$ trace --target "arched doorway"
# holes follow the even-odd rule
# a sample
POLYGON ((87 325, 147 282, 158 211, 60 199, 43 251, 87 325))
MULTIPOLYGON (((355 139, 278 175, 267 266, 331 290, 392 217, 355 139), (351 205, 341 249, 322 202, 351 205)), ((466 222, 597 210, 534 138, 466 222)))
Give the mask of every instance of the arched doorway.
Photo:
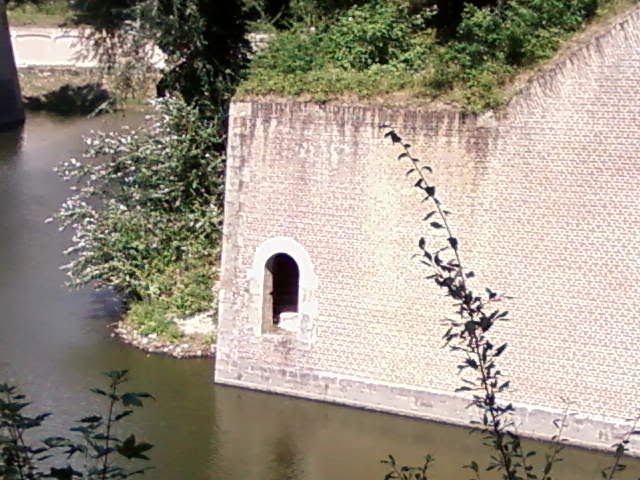
POLYGON ((278 325, 283 317, 283 314, 296 314, 299 310, 299 289, 300 273, 299 268, 295 260, 289 255, 283 253, 279 253, 270 257, 265 264, 264 272, 263 293, 263 329, 268 329, 278 325))

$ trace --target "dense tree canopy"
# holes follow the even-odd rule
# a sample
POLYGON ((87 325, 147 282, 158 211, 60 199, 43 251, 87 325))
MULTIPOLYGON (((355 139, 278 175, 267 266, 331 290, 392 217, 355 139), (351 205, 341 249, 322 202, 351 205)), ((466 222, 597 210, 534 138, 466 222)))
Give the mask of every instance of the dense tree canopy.
MULTIPOLYGON (((249 11, 252 19, 261 18, 267 20, 271 19, 277 27, 282 27, 300 20, 306 21, 329 17, 354 6, 369 3, 368 0, 244 0, 245 9, 249 11)), ((462 19, 462 15, 466 5, 472 5, 476 7, 496 7, 500 10, 506 4, 505 0, 391 0, 387 3, 407 6, 410 12, 414 14, 429 12, 434 14, 426 16, 430 19, 428 25, 436 28, 445 36, 453 34, 462 19)))
MULTIPOLYGON (((168 58, 168 68, 158 86, 159 93, 163 94, 175 92, 179 93, 190 103, 196 103, 210 114, 217 114, 227 103, 247 61, 249 46, 246 36, 245 11, 240 0, 226 0, 222 2, 203 0, 72 0, 71 5, 76 23, 92 26, 102 34, 115 36, 124 27, 135 28, 138 34, 159 46, 168 58)), ((103 41, 102 46, 108 46, 109 42, 103 41)))
POLYGON ((154 17, 157 34, 157 45, 170 57, 172 68, 165 75, 161 83, 162 89, 179 91, 188 102, 211 102, 215 108, 223 107, 228 101, 247 61, 249 47, 242 7, 239 1, 212 2, 208 0, 158 0, 154 17))

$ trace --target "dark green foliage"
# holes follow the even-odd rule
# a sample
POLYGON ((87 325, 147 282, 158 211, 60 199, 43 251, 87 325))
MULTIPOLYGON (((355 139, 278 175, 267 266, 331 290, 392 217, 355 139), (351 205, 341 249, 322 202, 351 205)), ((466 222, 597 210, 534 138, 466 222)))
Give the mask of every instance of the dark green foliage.
POLYGON ((48 0, 6 0, 5 4, 9 5, 13 4, 17 5, 32 4, 39 5, 44 3, 48 0))
POLYGON ((475 111, 498 106, 502 103, 501 92, 502 86, 519 68, 535 64, 552 56, 557 50, 562 40, 583 26, 584 22, 593 16, 597 7, 597 0, 536 0, 530 1, 514 0, 499 8, 481 8, 467 4, 454 37, 439 50, 434 62, 435 75, 427 80, 426 86, 434 93, 458 88, 460 93, 456 100, 475 111))
POLYGON ((362 4, 338 10, 314 24, 298 23, 288 30, 278 34, 266 51, 257 56, 251 64, 247 81, 239 88, 242 94, 263 94, 308 95, 321 99, 346 93, 368 96, 395 90, 406 90, 420 96, 436 97, 443 96, 472 111, 478 111, 499 106, 505 101, 504 86, 521 69, 538 63, 554 55, 562 41, 582 27, 608 0, 531 0, 452 2, 415 1, 411 2, 371 0, 362 4))
POLYGON ((441 39, 455 34, 457 28, 460 23, 466 5, 472 5, 478 7, 489 7, 503 4, 503 0, 475 0, 471 1, 457 0, 436 0, 428 3, 435 7, 437 13, 433 19, 433 25, 437 28, 441 39))
POLYGON ((5 2, 10 26, 34 25, 45 27, 55 27, 67 25, 71 16, 68 0, 9 0, 5 2))
POLYGON ((28 415, 25 410, 29 405, 24 395, 18 393, 16 388, 7 384, 0 384, 0 478, 11 480, 19 478, 43 478, 35 462, 44 458, 48 449, 46 445, 37 447, 26 443, 24 438, 27 431, 40 427, 49 414, 41 414, 33 416, 28 415))
POLYGON ((332 25, 323 32, 323 49, 329 63, 346 70, 364 70, 374 65, 381 65, 399 62, 402 53, 408 50, 410 46, 410 36, 419 24, 421 19, 411 17, 405 9, 390 2, 373 2, 362 6, 349 9, 345 14, 338 17, 332 25))
POLYGON ((429 480, 428 471, 433 459, 430 455, 426 455, 423 465, 418 467, 403 466, 398 464, 395 458, 391 455, 389 455, 387 460, 382 460, 381 463, 388 465, 390 470, 385 476, 384 480, 429 480))
POLYGON ((281 28, 285 28, 295 23, 299 22, 311 25, 319 22, 324 18, 333 14, 338 11, 347 9, 355 5, 366 3, 366 0, 243 0, 243 7, 248 16, 248 19, 254 22, 258 22, 263 25, 268 24, 281 28))
POLYGON ((178 311, 205 309, 212 300, 211 286, 215 275, 214 261, 217 257, 222 223, 222 200, 224 184, 224 168, 222 155, 218 154, 220 140, 217 122, 202 119, 197 109, 186 105, 182 100, 168 98, 159 103, 157 112, 143 128, 112 133, 98 133, 86 140, 88 160, 80 161, 72 159, 63 163, 57 171, 63 178, 76 183, 77 192, 64 203, 58 215, 63 228, 70 227, 75 231, 71 247, 66 252, 74 257, 68 268, 71 286, 82 286, 93 282, 111 288, 130 299, 182 298, 185 293, 189 299, 180 300, 178 311))
POLYGON ((105 62, 113 64, 120 50, 125 49, 125 55, 135 55, 128 46, 138 49, 145 42, 155 43, 167 56, 167 67, 158 86, 159 94, 178 93, 190 104, 196 104, 207 115, 212 118, 218 117, 225 109, 246 63, 249 46, 246 36, 245 13, 241 0, 227 0, 220 2, 205 0, 74 0, 72 4, 76 22, 94 27, 93 42, 105 62), (138 41, 132 42, 130 36, 138 37, 138 41))
POLYGON ((333 67, 348 70, 362 71, 375 65, 385 65, 401 62, 406 52, 413 46, 411 36, 417 29, 421 22, 421 17, 411 16, 405 8, 392 2, 375 1, 362 6, 353 7, 324 25, 319 25, 313 32, 301 25, 280 35, 272 41, 270 48, 255 58, 252 67, 287 74, 333 67))
POLYGON ((393 2, 373 1, 362 5, 349 8, 310 29, 307 25, 300 23, 276 36, 265 51, 259 53, 252 62, 247 80, 241 87, 241 93, 279 93, 292 94, 309 93, 321 96, 333 88, 335 93, 366 92, 375 93, 403 88, 414 83, 412 75, 422 70, 434 46, 435 38, 432 33, 419 31, 425 20, 421 15, 411 14, 406 6, 393 2))
POLYGON ((160 89, 181 94, 188 103, 194 103, 207 108, 214 116, 224 112, 246 63, 249 46, 243 9, 240 0, 231 0, 220 2, 214 2, 207 0, 158 0, 156 10, 153 16, 153 28, 157 33, 156 42, 163 52, 169 56, 170 69, 166 72, 160 83, 160 89))
POLYGON ((33 416, 27 413, 30 406, 24 395, 18 393, 16 387, 6 384, 0 384, 0 477, 4 480, 35 480, 47 478, 62 480, 72 480, 78 478, 93 480, 122 479, 144 473, 147 468, 128 469, 119 465, 114 458, 148 460, 146 453, 154 446, 146 442, 137 441, 133 434, 123 439, 117 431, 120 423, 134 412, 134 408, 143 407, 143 401, 152 397, 148 393, 134 392, 121 393, 121 386, 128 380, 127 370, 107 372, 108 384, 106 389, 95 388, 91 391, 106 401, 106 414, 92 414, 77 421, 78 425, 69 429, 75 435, 70 438, 62 436, 49 437, 37 442, 31 440, 35 432, 51 414, 46 413, 33 416))
POLYGON ((79 24, 91 26, 98 30, 114 31, 120 28, 125 22, 136 20, 135 12, 132 8, 139 4, 141 0, 110 0, 106 1, 92 0, 71 0, 70 4, 74 12, 74 21, 79 24))

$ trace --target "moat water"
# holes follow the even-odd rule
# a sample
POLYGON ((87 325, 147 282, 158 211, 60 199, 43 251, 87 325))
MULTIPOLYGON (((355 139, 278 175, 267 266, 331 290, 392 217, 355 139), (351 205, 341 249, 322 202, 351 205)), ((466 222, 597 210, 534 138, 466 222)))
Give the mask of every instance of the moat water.
MULTIPOLYGON (((111 339, 108 325, 119 317, 120 305, 111 295, 90 290, 68 291, 64 286, 65 276, 58 268, 68 260, 61 253, 68 244, 70 232, 59 232, 54 224, 44 224, 68 194, 68 185, 60 181, 52 169, 61 160, 81 154, 81 136, 93 129, 111 129, 140 122, 141 115, 117 115, 88 120, 83 118, 68 119, 32 114, 21 131, 0 134, 0 380, 19 384, 40 411, 55 412, 46 425, 47 434, 62 433, 77 419, 101 408, 101 403, 87 389, 101 383, 100 372, 112 369, 129 369, 132 373, 131 389, 149 391, 157 398, 130 420, 130 430, 156 445, 152 453, 153 470, 144 477, 156 480, 228 480, 381 480, 387 471, 379 461, 391 452, 405 463, 417 464, 426 453, 434 455, 433 478, 443 480, 469 479, 470 475, 461 465, 486 456, 479 437, 459 428, 356 409, 214 385, 212 381, 213 364, 210 360, 178 360, 145 354, 111 339)), ((568 448, 554 478, 572 480, 600 477, 599 471, 612 460, 607 455, 568 448)), ((629 460, 631 470, 624 478, 637 478, 640 474, 640 462, 629 460)), ((538 443, 539 457, 545 447, 538 443)))

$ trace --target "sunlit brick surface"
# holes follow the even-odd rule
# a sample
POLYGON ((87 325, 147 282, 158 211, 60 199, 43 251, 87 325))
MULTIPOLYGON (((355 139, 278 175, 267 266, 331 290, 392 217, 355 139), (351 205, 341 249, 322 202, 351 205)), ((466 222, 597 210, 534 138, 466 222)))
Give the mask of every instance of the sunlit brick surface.
POLYGON ((449 300, 423 277, 428 273, 413 257, 420 235, 438 241, 421 221, 426 209, 405 173, 410 165, 394 160, 400 151, 384 139, 379 124, 390 123, 411 145, 414 154, 429 161, 442 202, 453 212, 452 224, 460 239, 463 262, 477 273, 476 283, 515 297, 505 305, 514 320, 496 329, 497 340, 509 342, 502 368, 512 380, 511 399, 528 412, 522 432, 547 435, 548 429, 535 423, 536 413, 560 411, 566 398, 580 415, 571 437, 583 443, 610 445, 611 432, 602 427, 637 413, 640 372, 640 321, 635 317, 640 298, 640 83, 640 13, 637 9, 533 79, 501 114, 479 118, 456 112, 267 101, 234 103, 231 120, 219 338, 216 381, 452 421, 466 421, 452 392, 460 382, 456 372, 457 359, 442 346, 442 317, 453 313, 449 300), (317 305, 317 313, 305 319, 313 334, 304 338, 294 334, 260 334, 258 271, 252 270, 256 248, 272 237, 290 237, 303 246, 312 261, 318 284, 309 296, 317 305))

